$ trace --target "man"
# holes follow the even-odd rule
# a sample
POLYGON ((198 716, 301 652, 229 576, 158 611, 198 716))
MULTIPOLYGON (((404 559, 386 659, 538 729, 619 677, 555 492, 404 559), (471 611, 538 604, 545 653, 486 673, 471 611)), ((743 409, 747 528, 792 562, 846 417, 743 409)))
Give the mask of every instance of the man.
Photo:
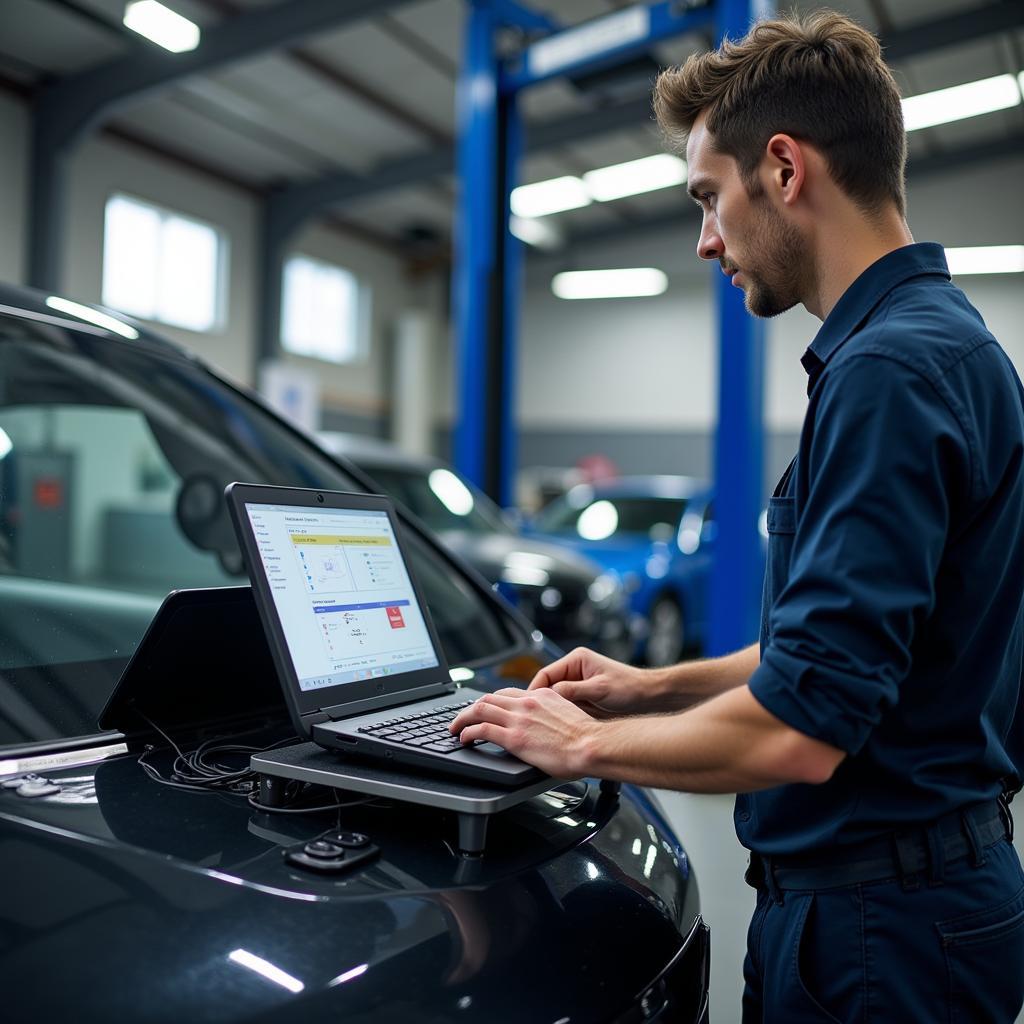
POLYGON ((756 316, 769 317, 801 303, 824 322, 803 358, 810 397, 797 455, 771 500, 761 643, 726 657, 659 670, 632 669, 580 648, 539 672, 527 691, 501 690, 465 710, 452 725, 465 741, 490 739, 558 777, 596 776, 701 793, 736 792, 736 832, 752 853, 748 880, 759 889, 745 968, 745 1021, 1012 1021, 1024 997, 1024 874, 1009 840, 1008 799, 1024 776, 1021 680, 1024 646, 1024 395, 1010 362, 950 277, 939 245, 914 245, 904 217, 905 137, 898 91, 874 37, 840 14, 821 12, 805 19, 762 22, 745 37, 661 75, 654 101, 661 127, 687 139, 688 189, 704 213, 698 255, 719 262, 756 316))

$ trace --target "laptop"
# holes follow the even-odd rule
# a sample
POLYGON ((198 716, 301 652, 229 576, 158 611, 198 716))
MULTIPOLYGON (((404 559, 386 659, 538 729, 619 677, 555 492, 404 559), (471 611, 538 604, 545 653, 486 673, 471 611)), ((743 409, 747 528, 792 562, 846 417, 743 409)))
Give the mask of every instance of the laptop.
POLYGON ((446 730, 460 709, 484 695, 481 691, 455 687, 431 617, 410 568, 393 504, 384 496, 235 483, 226 487, 226 499, 252 584, 253 594, 291 717, 299 733, 324 747, 358 759, 370 759, 383 766, 407 766, 511 787, 544 779, 542 772, 490 743, 466 747, 446 730))

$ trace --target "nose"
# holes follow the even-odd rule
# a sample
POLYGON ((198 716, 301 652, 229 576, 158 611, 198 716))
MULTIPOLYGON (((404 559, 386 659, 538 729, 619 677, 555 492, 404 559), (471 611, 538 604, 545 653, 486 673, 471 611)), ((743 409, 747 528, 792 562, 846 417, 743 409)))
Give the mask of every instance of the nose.
POLYGON ((700 258, 706 260, 719 260, 724 253, 724 245, 719 235, 714 218, 705 215, 702 222, 702 227, 697 247, 697 253, 700 258))

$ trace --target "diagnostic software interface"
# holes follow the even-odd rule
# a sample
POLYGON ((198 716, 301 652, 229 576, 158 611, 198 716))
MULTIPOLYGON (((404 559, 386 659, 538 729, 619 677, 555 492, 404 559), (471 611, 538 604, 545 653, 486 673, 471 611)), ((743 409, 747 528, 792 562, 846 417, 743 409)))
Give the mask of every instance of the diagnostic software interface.
POLYGON ((308 690, 438 666, 439 662, 386 511, 309 508, 271 504, 246 504, 246 509, 301 689, 308 690))

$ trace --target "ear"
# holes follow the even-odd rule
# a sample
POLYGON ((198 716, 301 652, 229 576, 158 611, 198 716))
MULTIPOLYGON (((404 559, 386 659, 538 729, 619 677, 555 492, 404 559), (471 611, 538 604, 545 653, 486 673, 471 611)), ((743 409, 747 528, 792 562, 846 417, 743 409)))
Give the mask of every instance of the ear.
POLYGON ((764 165, 768 174, 771 188, 785 205, 792 205, 800 195, 805 185, 807 169, 804 152, 799 142, 790 135, 779 133, 772 136, 766 145, 764 165))

